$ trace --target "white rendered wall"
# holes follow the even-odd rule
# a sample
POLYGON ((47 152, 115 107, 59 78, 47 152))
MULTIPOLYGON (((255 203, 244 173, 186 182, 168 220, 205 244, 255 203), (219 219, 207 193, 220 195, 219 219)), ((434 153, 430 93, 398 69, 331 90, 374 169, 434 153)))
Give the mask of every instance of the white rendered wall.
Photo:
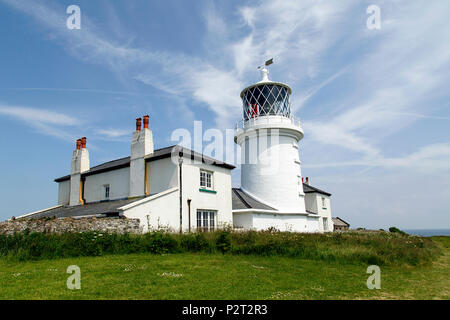
POLYGON ((183 229, 188 231, 189 221, 189 216, 187 199, 191 199, 191 210, 190 214, 191 220, 191 231, 195 231, 197 224, 197 210, 201 209, 217 211, 217 227, 226 226, 233 226, 232 202, 231 170, 213 165, 202 163, 197 163, 184 159, 182 173, 183 171, 183 229), (212 193, 199 191, 200 187, 200 169, 211 171, 213 174, 213 188, 216 193, 212 193))
POLYGON ((320 218, 318 226, 320 232, 329 231, 333 231, 333 224, 331 216, 331 201, 330 197, 319 193, 314 192, 312 193, 305 193, 305 201, 306 209, 317 214, 320 218), (323 218, 327 218, 327 230, 324 230, 323 223, 323 218), (322 205, 322 196, 325 200, 325 206, 322 205))
POLYGON ((320 226, 321 220, 319 217, 313 216, 308 216, 307 219, 308 230, 304 232, 322 232, 320 226))
POLYGON ((331 200, 329 196, 321 195, 323 194, 314 193, 315 196, 318 209, 318 214, 321 218, 320 227, 321 232, 326 230, 323 230, 323 225, 322 220, 323 218, 327 218, 327 224, 328 226, 326 231, 329 232, 333 231, 333 224, 331 214, 331 200), (322 197, 325 198, 325 206, 322 206, 322 197))
POLYGON ((171 158, 166 158, 164 159, 160 159, 155 161, 147 162, 147 190, 150 195, 155 194, 174 187, 178 185, 178 168, 176 164, 172 162, 171 158))
POLYGON ((109 184, 110 188, 110 196, 109 200, 111 200, 127 198, 129 194, 129 171, 130 173, 129 167, 123 168, 93 175, 87 176, 85 181, 84 192, 84 197, 87 203, 92 202, 96 202, 100 201, 105 200, 104 193, 104 186, 109 184))
POLYGON ((248 230, 253 229, 253 213, 233 213, 233 227, 237 229, 241 229, 248 230))
POLYGON ((318 217, 310 217, 306 215, 296 214, 283 214, 261 213, 255 213, 252 212, 248 213, 234 213, 234 225, 238 228, 251 229, 259 231, 266 230, 271 227, 281 231, 298 232, 318 232, 318 217))
POLYGON ((314 213, 318 213, 317 201, 317 197, 316 193, 305 193, 305 202, 306 210, 314 213))
POLYGON ((58 183, 58 205, 68 205, 70 200, 70 180, 66 180, 58 183))
POLYGON ((299 157, 296 138, 291 135, 279 135, 278 143, 271 145, 262 140, 270 141, 271 139, 264 136, 250 135, 247 142, 244 140, 241 144, 242 151, 241 158, 244 164, 241 167, 241 179, 242 189, 271 205, 280 211, 305 213, 305 206, 303 189, 301 185, 301 173, 299 157), (244 163, 252 160, 253 154, 259 157, 256 159, 266 159, 267 162, 254 164, 244 163))
POLYGON ((148 226, 150 223, 150 229, 156 230, 162 228, 170 229, 171 231, 176 232, 179 230, 179 188, 173 188, 157 194, 143 199, 124 207, 123 215, 128 218, 135 218, 139 219, 144 232, 148 232, 148 226))
POLYGON ((81 174, 79 173, 73 173, 75 174, 71 174, 70 181, 70 198, 69 202, 70 206, 80 205, 80 192, 81 178, 81 174))

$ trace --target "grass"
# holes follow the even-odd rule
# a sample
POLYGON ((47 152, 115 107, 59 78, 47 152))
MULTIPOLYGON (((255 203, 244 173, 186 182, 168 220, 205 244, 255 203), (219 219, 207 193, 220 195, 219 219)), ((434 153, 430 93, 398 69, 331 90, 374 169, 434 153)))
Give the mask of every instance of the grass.
POLYGON ((158 255, 146 253, 92 257, 79 257, 21 262, 13 259, 0 258, 0 299, 254 299, 450 299, 450 237, 435 237, 431 239, 441 250, 442 254, 432 262, 415 266, 404 264, 388 264, 381 267, 381 290, 369 290, 366 286, 367 275, 366 272, 367 264, 359 263, 345 263, 341 260, 335 261, 271 255, 267 256, 208 253, 183 253, 158 255), (81 269, 81 290, 67 290, 66 285, 67 275, 66 270, 69 265, 78 265, 81 269))

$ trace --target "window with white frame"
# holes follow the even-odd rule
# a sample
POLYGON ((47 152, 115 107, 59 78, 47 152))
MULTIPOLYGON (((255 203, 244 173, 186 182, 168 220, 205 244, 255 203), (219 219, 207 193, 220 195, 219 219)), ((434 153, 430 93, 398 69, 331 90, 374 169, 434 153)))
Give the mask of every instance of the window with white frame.
POLYGON ((325 208, 326 208, 326 201, 325 197, 323 197, 321 198, 322 202, 322 207, 325 208))
POLYGON ((209 171, 204 170, 200 170, 200 187, 206 189, 213 189, 213 173, 209 171))
POLYGON ((110 186, 109 184, 107 185, 102 186, 104 187, 104 199, 107 200, 110 198, 110 186))
POLYGON ((323 230, 326 231, 328 230, 328 220, 327 218, 323 218, 323 230))
POLYGON ((216 222, 217 215, 216 213, 218 212, 211 210, 197 210, 197 229, 203 231, 214 231, 216 227, 217 223, 216 222))

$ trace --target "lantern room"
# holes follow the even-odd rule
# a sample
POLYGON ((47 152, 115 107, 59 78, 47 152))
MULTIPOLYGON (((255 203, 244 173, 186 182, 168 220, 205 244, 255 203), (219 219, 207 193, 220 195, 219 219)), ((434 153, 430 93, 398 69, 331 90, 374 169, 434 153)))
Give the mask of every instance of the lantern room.
POLYGON ((243 117, 244 121, 262 116, 271 116, 276 115, 291 118, 290 101, 291 88, 288 86, 282 83, 270 81, 268 77, 268 70, 264 67, 261 71, 262 80, 255 84, 244 89, 241 93, 241 98, 243 102, 243 117))

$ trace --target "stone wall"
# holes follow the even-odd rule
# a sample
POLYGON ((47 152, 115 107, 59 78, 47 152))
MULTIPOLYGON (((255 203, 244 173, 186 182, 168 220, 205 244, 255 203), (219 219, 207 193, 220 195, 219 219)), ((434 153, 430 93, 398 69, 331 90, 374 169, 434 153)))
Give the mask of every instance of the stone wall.
POLYGON ((5 234, 10 235, 16 232, 21 233, 28 229, 31 232, 57 233, 74 232, 96 231, 122 234, 127 233, 142 233, 142 229, 140 226, 139 219, 113 218, 83 218, 77 219, 69 218, 53 219, 44 218, 40 219, 22 219, 0 222, 0 234, 5 234))

